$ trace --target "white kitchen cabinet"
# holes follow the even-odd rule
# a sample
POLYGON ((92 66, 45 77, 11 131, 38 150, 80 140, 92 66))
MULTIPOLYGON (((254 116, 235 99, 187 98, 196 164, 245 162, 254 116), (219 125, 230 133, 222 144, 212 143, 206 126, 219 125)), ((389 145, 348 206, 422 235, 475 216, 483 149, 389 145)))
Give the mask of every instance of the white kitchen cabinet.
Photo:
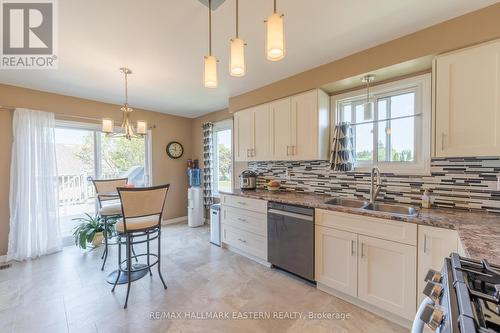
POLYGON ((273 160, 289 160, 292 153, 292 131, 292 124, 291 101, 289 97, 284 99, 278 100, 270 103, 270 108, 273 120, 273 160))
POLYGON ((420 301, 423 296, 422 292, 426 284, 424 279, 429 269, 440 271, 444 262, 444 258, 449 256, 451 252, 458 252, 458 235, 456 231, 447 229, 418 225, 418 274, 417 281, 418 298, 420 301))
POLYGON ((291 159, 294 160, 303 160, 328 159, 329 135, 329 98, 322 90, 313 90, 297 95, 291 97, 291 159))
POLYGON ((253 147, 253 113, 252 109, 248 109, 234 114, 234 148, 235 152, 234 157, 235 161, 247 161, 250 157, 250 152, 253 147))
POLYGON ((253 130, 254 136, 253 145, 249 160, 256 161, 260 161, 271 160, 273 155, 273 147, 272 142, 273 130, 272 115, 268 104, 264 104, 252 108, 253 112, 253 130))
POLYGON ((316 226, 315 231, 315 278, 317 282, 357 298, 357 234, 320 226, 316 226))
POLYGON ((234 118, 234 134, 235 156, 235 161, 255 161, 268 160, 272 159, 273 148, 272 141, 272 119, 270 109, 268 104, 264 104, 235 113, 234 118))
POLYGON ((358 296, 361 300, 385 310, 410 320, 414 318, 416 307, 416 247, 362 235, 358 235, 358 249, 359 253, 358 270, 358 296))
POLYGON ((308 160, 327 159, 329 147, 329 99, 327 94, 317 89, 307 92, 236 112, 234 116, 235 129, 234 133, 235 151, 235 161, 293 160, 308 160))
POLYGON ((267 201, 224 194, 221 197, 221 223, 222 245, 230 250, 237 252, 261 263, 267 263, 267 201))
POLYGON ((500 156, 500 41, 499 40, 437 56, 434 63, 435 86, 435 155, 439 157, 482 156, 500 156))

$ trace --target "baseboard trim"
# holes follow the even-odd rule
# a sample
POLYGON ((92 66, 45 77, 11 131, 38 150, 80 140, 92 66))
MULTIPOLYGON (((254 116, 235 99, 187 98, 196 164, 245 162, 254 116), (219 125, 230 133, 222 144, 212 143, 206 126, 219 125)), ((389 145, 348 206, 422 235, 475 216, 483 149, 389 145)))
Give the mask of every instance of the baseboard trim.
POLYGON ((188 217, 186 216, 183 216, 179 217, 170 219, 162 220, 162 225, 175 224, 173 223, 187 222, 188 217))
POLYGON ((387 311, 374 306, 363 301, 355 297, 346 294, 325 285, 317 281, 317 289, 339 298, 352 304, 359 307, 371 312, 384 318, 390 321, 406 328, 412 328, 412 321, 394 314, 387 311))

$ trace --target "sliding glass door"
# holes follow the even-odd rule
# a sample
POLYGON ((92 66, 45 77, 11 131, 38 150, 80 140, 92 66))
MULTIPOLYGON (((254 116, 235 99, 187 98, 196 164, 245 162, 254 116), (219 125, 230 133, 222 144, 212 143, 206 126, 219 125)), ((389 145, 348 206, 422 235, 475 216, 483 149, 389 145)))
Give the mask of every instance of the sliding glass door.
POLYGON ((55 131, 59 194, 59 211, 62 235, 66 237, 70 236, 73 228, 77 222, 73 219, 81 217, 86 214, 95 215, 97 210, 95 191, 92 183, 92 179, 128 178, 130 184, 137 186, 148 186, 150 180, 149 171, 148 136, 130 140, 120 137, 107 136, 94 127, 76 124, 63 124, 58 125, 55 131))

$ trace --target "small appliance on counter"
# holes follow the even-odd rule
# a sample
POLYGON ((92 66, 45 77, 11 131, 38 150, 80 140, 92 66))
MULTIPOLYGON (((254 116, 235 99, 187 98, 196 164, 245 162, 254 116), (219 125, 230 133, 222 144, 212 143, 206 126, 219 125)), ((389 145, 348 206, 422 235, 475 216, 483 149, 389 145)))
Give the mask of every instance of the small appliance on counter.
POLYGON ((201 186, 202 171, 197 167, 198 163, 196 159, 193 164, 190 159, 188 162, 188 168, 187 170, 189 187, 188 190, 188 225, 191 227, 196 227, 200 226, 204 224, 203 209, 203 189, 201 186))
POLYGON ((220 247, 221 245, 221 236, 220 215, 220 204, 213 204, 210 208, 210 241, 211 243, 220 247))
POLYGON ((240 189, 245 190, 254 190, 256 189, 256 185, 257 173, 251 170, 247 169, 242 172, 239 177, 240 179, 240 189))
POLYGON ((500 267, 489 264, 487 260, 479 261, 461 257, 456 253, 452 253, 449 257, 445 258, 443 266, 440 272, 430 270, 426 277, 427 284, 423 292, 426 296, 418 308, 412 327, 412 333, 423 333, 425 323, 431 331, 443 333, 489 333, 500 332, 500 267))

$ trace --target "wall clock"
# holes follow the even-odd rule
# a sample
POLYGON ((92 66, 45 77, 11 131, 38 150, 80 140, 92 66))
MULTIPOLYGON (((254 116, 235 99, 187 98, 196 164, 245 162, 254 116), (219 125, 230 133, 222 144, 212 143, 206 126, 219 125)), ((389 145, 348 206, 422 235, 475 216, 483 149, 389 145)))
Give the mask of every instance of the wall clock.
POLYGON ((176 159, 180 158, 183 155, 184 149, 183 147, 179 142, 173 141, 167 144, 166 151, 167 155, 171 158, 176 159))

